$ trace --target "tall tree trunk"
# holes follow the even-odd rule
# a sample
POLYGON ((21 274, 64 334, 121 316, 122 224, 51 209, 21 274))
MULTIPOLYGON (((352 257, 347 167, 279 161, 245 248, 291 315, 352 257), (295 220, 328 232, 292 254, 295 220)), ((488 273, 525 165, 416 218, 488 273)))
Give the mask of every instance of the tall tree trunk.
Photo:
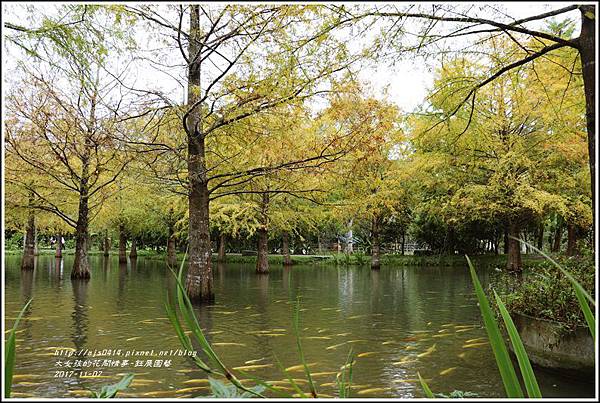
MULTIPOLYGON (((75 242, 75 253, 74 262, 71 274, 71 279, 89 279, 90 275, 88 254, 89 226, 88 185, 89 175, 88 176, 89 164, 90 138, 91 134, 89 132, 82 158, 82 171, 80 183, 78 218, 76 225, 75 242)), ((92 104, 92 117, 93 115, 94 104, 92 104)), ((89 128, 90 132, 93 129, 89 128)))
POLYGON ((544 229, 544 224, 545 223, 541 222, 538 227, 537 238, 537 249, 541 250, 543 249, 544 229))
POLYGON ((173 224, 169 222, 168 228, 167 251, 167 263, 171 266, 175 266, 177 261, 176 258, 175 244, 175 240, 173 224))
POLYGON ((132 239, 132 243, 130 252, 129 257, 132 259, 136 259, 137 257, 137 241, 135 237, 133 238, 132 239))
POLYGON ((224 232, 220 232, 219 237, 218 255, 217 260, 218 262, 222 262, 225 260, 226 254, 226 235, 224 232))
POLYGON ((506 256, 508 254, 509 246, 509 235, 508 226, 507 226, 504 231, 503 244, 503 252, 506 256))
POLYGON ((261 217, 261 223, 260 227, 257 231, 258 237, 256 272, 259 274, 265 274, 269 272, 268 259, 268 215, 269 193, 262 193, 261 210, 260 219, 261 217))
POLYGON ((62 235, 59 231, 56 236, 57 241, 56 242, 55 257, 58 258, 62 258, 62 235))
POLYGON ((318 252, 320 256, 322 253, 322 243, 320 233, 317 236, 318 252))
POLYGON ((371 234, 372 255, 371 258, 371 270, 379 270, 380 268, 380 220, 379 216, 375 216, 372 221, 371 234))
POLYGON ((595 16, 596 10, 594 5, 582 5, 579 7, 582 18, 581 30, 578 42, 578 46, 581 59, 585 98, 586 102, 586 115, 588 146, 588 155, 591 181, 592 203, 592 212, 595 213, 595 112, 595 26, 595 16))
POLYGON ((86 191, 81 193, 80 196, 78 218, 76 226, 75 241, 75 254, 73 268, 71 274, 71 279, 89 279, 90 275, 88 255, 88 215, 89 211, 88 208, 87 185, 86 187, 86 191))
POLYGON ((560 252, 561 243, 562 239, 563 225, 562 219, 559 217, 557 220, 554 237, 554 242, 552 246, 552 252, 560 252))
POLYGON ((205 157, 205 138, 202 130, 201 111, 201 105, 194 105, 201 98, 201 91, 200 34, 200 6, 194 3, 190 8, 190 25, 188 47, 188 54, 190 61, 188 68, 188 115, 186 121, 184 122, 188 140, 188 177, 189 189, 188 198, 189 220, 189 261, 186 282, 186 288, 189 299, 195 302, 210 301, 214 300, 211 260, 212 255, 209 226, 209 195, 206 162, 205 157))
POLYGON ((522 269, 521 252, 520 242, 518 241, 519 233, 519 227, 516 219, 510 219, 508 227, 508 246, 507 267, 507 271, 512 272, 520 273, 522 269))
POLYGON ((110 240, 108 234, 108 230, 105 231, 104 242, 104 248, 103 253, 105 257, 108 257, 110 253, 110 249, 111 245, 110 240))
POLYGON ((290 255, 289 240, 289 233, 285 230, 282 234, 282 253, 284 257, 283 262, 285 266, 289 266, 292 264, 290 255))
POLYGON ((575 225, 568 223, 567 226, 567 246, 566 255, 569 256, 574 256, 576 253, 576 248, 577 234, 575 225))
POLYGON ((125 229, 123 224, 119 224, 119 228, 118 226, 119 232, 119 263, 127 263, 126 249, 127 243, 127 239, 125 229))
MULTIPOLYGON (((31 206, 28 210, 28 217, 25 236, 24 241, 24 251, 22 260, 21 265, 21 270, 33 270, 35 265, 35 241, 36 237, 35 218, 35 211, 31 206)), ((33 203, 33 196, 30 194, 29 203, 30 207, 33 203)))

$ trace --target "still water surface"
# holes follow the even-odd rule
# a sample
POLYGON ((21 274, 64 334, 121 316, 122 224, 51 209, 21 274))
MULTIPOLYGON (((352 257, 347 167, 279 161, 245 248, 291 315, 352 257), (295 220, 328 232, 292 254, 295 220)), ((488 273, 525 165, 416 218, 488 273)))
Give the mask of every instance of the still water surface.
MULTIPOLYGON (((269 276, 257 276, 252 265, 228 264, 215 268, 214 279, 216 298, 214 305, 199 307, 196 312, 201 324, 218 354, 230 368, 243 367, 254 376, 276 382, 284 390, 290 387, 276 363, 275 356, 285 368, 300 365, 292 327, 293 306, 298 296, 301 302, 300 325, 305 356, 315 376, 318 391, 326 396, 336 396, 335 374, 345 362, 350 347, 358 356, 353 371, 353 397, 422 397, 422 391, 416 379, 418 370, 435 392, 468 391, 483 397, 504 397, 502 384, 480 318, 467 268, 386 267, 375 273, 366 267, 294 266, 290 269, 272 267, 269 276)), ((166 316, 164 304, 174 287, 173 276, 161 260, 140 258, 120 267, 116 258, 91 257, 93 278, 88 282, 72 282, 69 277, 73 257, 67 256, 61 261, 49 256, 38 257, 35 273, 20 273, 20 256, 6 256, 6 329, 11 326, 19 310, 28 299, 34 298, 17 333, 17 360, 13 390, 13 397, 67 397, 88 396, 86 389, 98 389, 104 384, 115 383, 125 371, 136 373, 134 384, 120 397, 188 397, 209 395, 204 372, 195 369, 190 360, 180 356, 140 357, 133 351, 161 351, 182 349, 166 316), (120 350, 131 354, 126 367, 80 368, 93 377, 69 374, 63 363, 70 359, 55 356, 56 347, 80 350, 120 350), (145 363, 149 358, 172 361, 168 367, 135 367, 136 359, 145 363)), ((593 397, 593 384, 581 383, 536 370, 544 397, 593 397)), ((306 387, 302 370, 293 368, 290 373, 306 387)), ((478 275, 485 286, 488 276, 483 269, 478 275)), ((113 362, 124 357, 110 356, 113 362)))

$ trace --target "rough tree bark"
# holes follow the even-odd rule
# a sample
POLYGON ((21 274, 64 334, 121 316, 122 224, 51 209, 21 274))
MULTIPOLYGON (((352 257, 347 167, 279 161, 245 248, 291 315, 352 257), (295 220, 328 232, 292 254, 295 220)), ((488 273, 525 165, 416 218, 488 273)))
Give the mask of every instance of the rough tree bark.
POLYGON ((130 253, 129 255, 130 259, 136 259, 137 257, 137 241, 135 237, 134 239, 133 237, 132 242, 130 253))
POLYGON ((88 255, 88 229, 89 225, 88 188, 88 181, 89 177, 88 173, 89 165, 89 149, 86 145, 82 161, 82 170, 80 187, 78 218, 76 226, 75 239, 75 255, 74 262, 71 274, 71 279, 89 279, 90 275, 88 255))
POLYGON ((290 255, 289 240, 289 234, 286 230, 282 234, 282 253, 284 257, 283 262, 284 266, 289 266, 292 264, 290 255))
POLYGON ((186 290, 190 300, 195 302, 210 301, 214 300, 214 293, 212 288, 211 247, 209 224, 209 195, 205 154, 205 138, 203 132, 199 105, 195 105, 201 95, 201 71, 199 39, 201 34, 200 29, 200 5, 190 5, 190 28, 188 46, 188 105, 190 109, 187 118, 184 123, 188 139, 188 179, 189 189, 188 198, 189 220, 189 261, 186 282, 186 290))
POLYGON ((503 243, 503 254, 507 255, 508 253, 509 243, 509 239, 508 235, 509 235, 508 231, 508 227, 507 226, 504 230, 503 243))
POLYGON ((372 270, 380 270, 380 228, 381 220, 379 216, 375 216, 372 221, 371 232, 371 244, 372 248, 371 267, 372 270))
POLYGON ((596 9, 594 5, 581 5, 579 7, 581 14, 581 32, 577 43, 582 65, 582 72, 586 105, 586 117, 588 140, 588 156, 591 179, 592 203, 592 211, 595 212, 595 118, 595 18, 596 9))
POLYGON ((518 223, 516 219, 509 219, 508 228, 508 246, 507 267, 507 271, 515 273, 520 273, 522 269, 521 253, 520 242, 518 241, 519 233, 519 227, 518 223))
POLYGON ((225 260, 226 254, 226 236, 224 232, 220 232, 219 237, 218 255, 217 260, 218 262, 222 262, 225 260))
MULTIPOLYGON (((33 270, 35 263, 35 238, 36 240, 35 231, 36 233, 35 224, 35 212, 33 208, 29 208, 28 215, 25 238, 24 239, 24 252, 21 264, 21 270, 33 270)), ((30 206, 33 202, 32 197, 30 197, 30 206)))
POLYGON ((256 272, 259 274, 266 274, 269 272, 268 259, 268 217, 269 193, 262 193, 261 208, 260 218, 262 223, 257 231, 258 238, 256 272))
POLYGON ((118 226, 119 232, 119 263, 127 263, 126 249, 127 243, 127 239, 125 229, 123 224, 119 224, 119 228, 118 226))

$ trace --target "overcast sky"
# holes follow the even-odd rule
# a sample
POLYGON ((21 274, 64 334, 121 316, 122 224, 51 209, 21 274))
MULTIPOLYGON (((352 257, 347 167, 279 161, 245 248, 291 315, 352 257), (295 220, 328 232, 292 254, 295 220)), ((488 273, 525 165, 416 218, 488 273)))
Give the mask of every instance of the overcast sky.
MULTIPOLYGON (((431 86, 433 81, 432 72, 423 65, 422 61, 398 58, 394 67, 390 66, 385 63, 380 63, 372 68, 363 69, 359 73, 359 77, 366 82, 370 83, 375 95, 381 97, 385 88, 387 88, 388 99, 394 102, 405 112, 410 112, 422 103, 428 90, 431 86)), ((537 14, 553 9, 557 9, 573 3, 567 2, 552 2, 548 3, 532 2, 499 2, 494 4, 498 5, 507 10, 507 14, 514 18, 520 18, 537 14)), ((161 82, 165 89, 171 88, 172 98, 182 102, 186 90, 169 78, 151 69, 137 70, 138 83, 146 82, 155 84, 161 82)), ((3 3, 3 9, 4 19, 14 23, 25 23, 21 15, 15 15, 16 4, 3 3)), ((9 55, 8 60, 3 57, 5 67, 3 76, 6 81, 6 72, 14 65, 9 55)), ((569 17, 579 20, 579 12, 575 10, 567 14, 561 15, 561 18, 569 17)), ((438 60, 429 60, 429 66, 437 64, 438 60)), ((539 22, 534 22, 528 27, 535 28, 539 22)), ((181 76, 184 77, 185 73, 181 71, 181 76)))

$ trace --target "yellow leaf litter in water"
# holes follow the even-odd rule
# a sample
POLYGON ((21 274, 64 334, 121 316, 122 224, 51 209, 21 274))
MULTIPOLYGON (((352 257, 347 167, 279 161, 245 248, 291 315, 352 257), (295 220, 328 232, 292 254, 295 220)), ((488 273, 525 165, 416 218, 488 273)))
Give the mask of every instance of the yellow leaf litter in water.
POLYGON ((242 343, 228 342, 215 342, 217 343, 212 343, 213 346, 239 346, 244 347, 247 345, 242 343))
POLYGON ((477 347, 484 346, 489 344, 489 342, 483 342, 479 343, 476 343, 466 344, 461 347, 465 348, 472 348, 477 347))
POLYGON ((344 343, 341 343, 334 345, 326 347, 326 350, 330 350, 335 349, 346 344, 346 342, 342 342, 344 343))
POLYGON ((311 377, 316 377, 323 376, 334 375, 338 373, 334 371, 325 371, 323 372, 319 372, 311 373, 311 377))
POLYGON ((436 351, 436 344, 434 344, 424 352, 417 355, 417 358, 420 358, 425 357, 431 354, 435 351, 436 351))
POLYGON ((207 386, 197 386, 195 387, 185 388, 176 390, 174 393, 184 393, 198 391, 211 389, 207 386))
POLYGON ((444 370, 440 371, 439 375, 444 376, 449 374, 458 368, 456 367, 451 367, 444 370))
POLYGON ((250 360, 243 362, 246 364, 252 364, 263 361, 267 358, 265 357, 262 358, 250 360))
POLYGON ((377 353, 378 352, 374 352, 370 351, 372 352, 366 352, 360 353, 356 356, 359 358, 367 357, 373 355, 377 353))
POLYGON ((486 340, 486 338, 482 337, 479 338, 471 339, 465 341, 465 343, 469 344, 472 343, 482 342, 486 340))
POLYGON ((183 384, 208 384, 209 382, 209 380, 204 378, 200 378, 196 379, 192 379, 184 381, 183 384))
MULTIPOLYGON (((304 365, 302 364, 297 365, 291 366, 285 369, 285 371, 291 372, 298 371, 303 371, 304 369, 304 365)), ((308 366, 309 368, 314 366, 318 364, 316 363, 311 363, 307 364, 307 368, 308 366)))
POLYGON ((274 365, 272 364, 257 364, 255 365, 251 365, 235 367, 232 369, 236 370, 245 371, 250 371, 263 368, 271 367, 274 365))
POLYGON ((136 336, 138 337, 132 337, 125 340, 126 341, 133 341, 141 338, 141 336, 136 336))
POLYGON ((390 388, 385 388, 380 387, 376 388, 372 388, 360 390, 356 393, 359 395, 375 393, 389 391, 392 389, 390 388))

